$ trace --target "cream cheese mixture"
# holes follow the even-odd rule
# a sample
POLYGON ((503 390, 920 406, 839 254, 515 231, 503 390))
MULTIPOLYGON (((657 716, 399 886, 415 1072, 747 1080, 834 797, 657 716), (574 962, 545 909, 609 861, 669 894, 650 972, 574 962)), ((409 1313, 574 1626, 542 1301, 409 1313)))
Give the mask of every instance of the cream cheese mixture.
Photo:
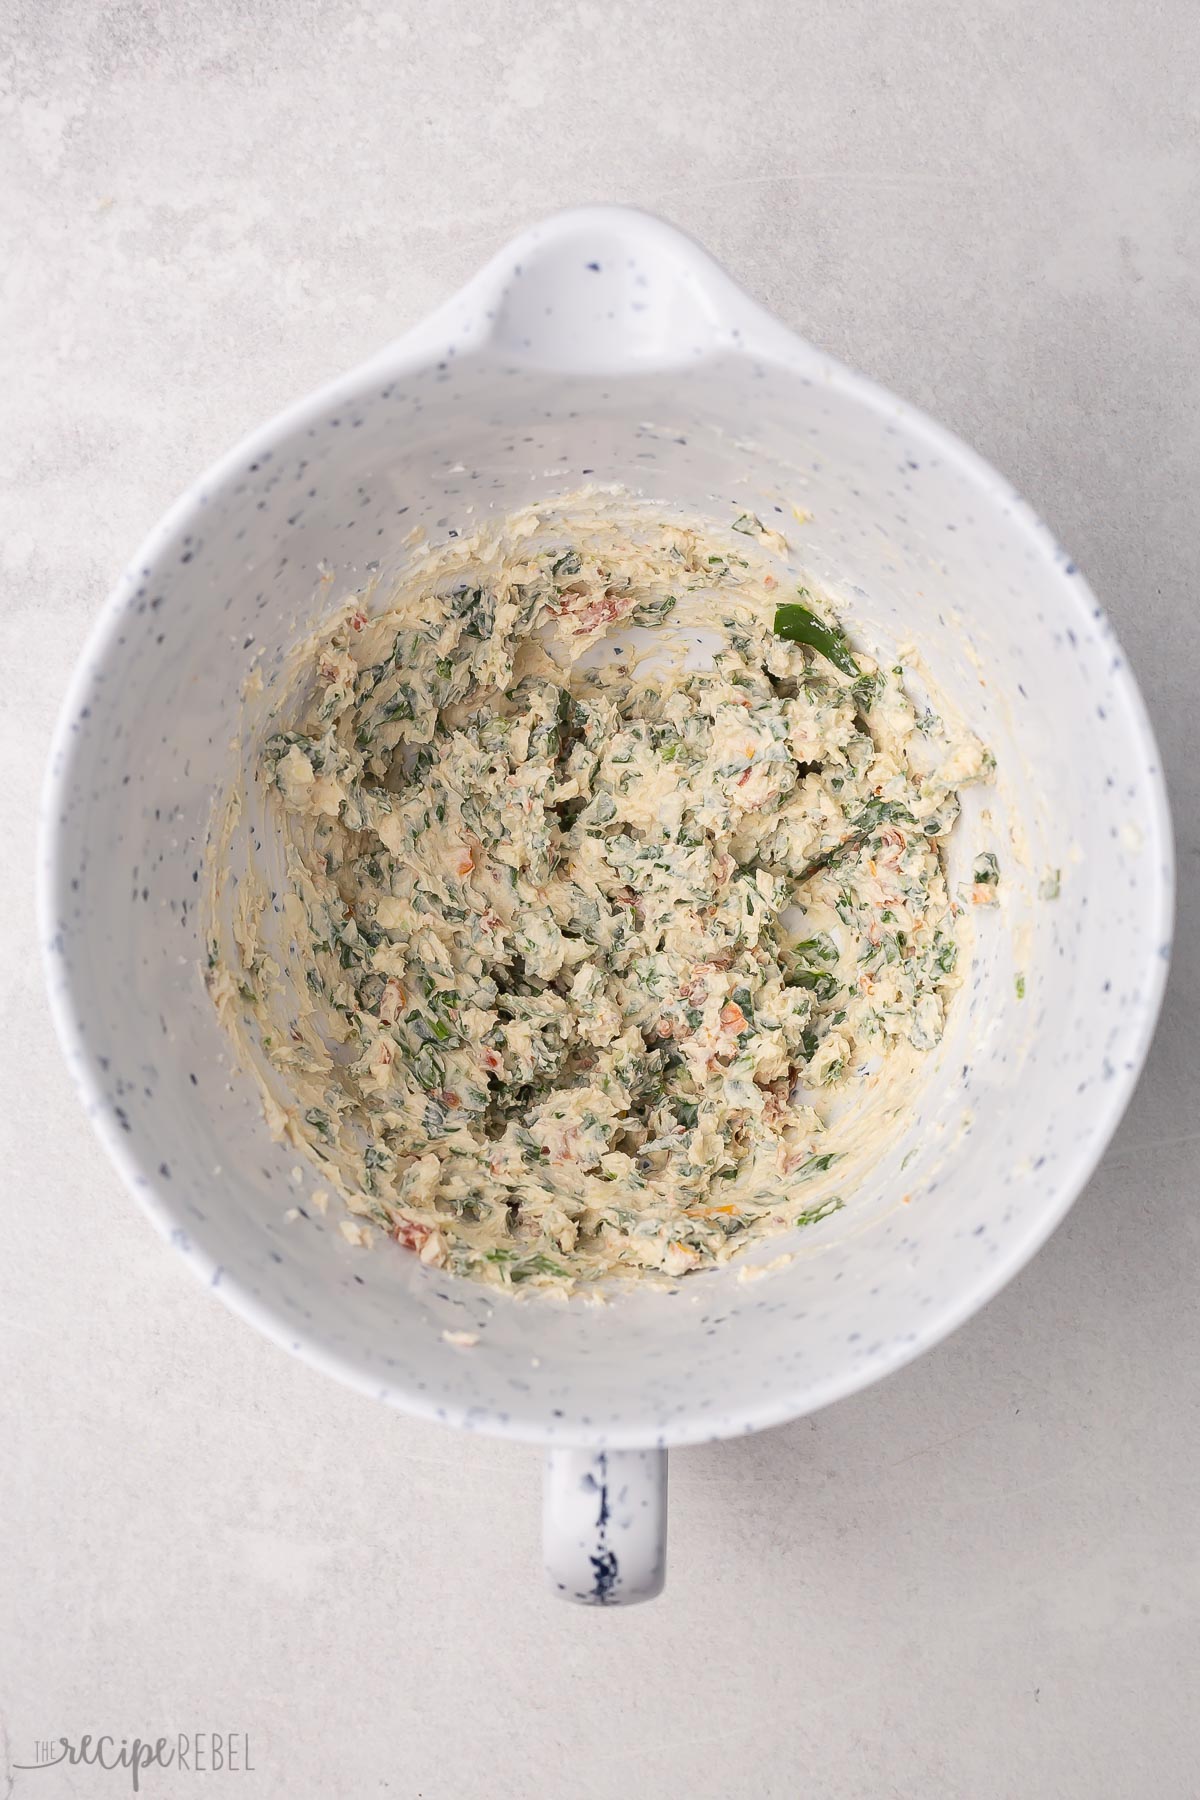
MULTIPOLYGON (((952 898, 941 857, 965 784, 988 777, 993 761, 977 740, 914 708, 900 666, 880 668, 847 641, 828 603, 786 573, 784 541, 747 513, 730 529, 584 496, 517 515, 414 560, 394 594, 343 607, 298 652, 300 670, 259 749, 256 773, 286 876, 273 895, 252 862, 229 909, 214 878, 209 986, 243 1058, 259 1075, 273 1129, 306 1150, 347 1203, 352 1241, 384 1232, 428 1262, 500 1284, 566 1285, 616 1272, 676 1275, 721 1261, 757 1238, 808 1223, 843 1204, 823 1178, 844 1153, 830 1107, 837 1092, 937 1044, 956 975, 962 903, 995 898, 995 859, 952 898)), ((235 794, 213 865, 223 875, 244 817, 235 794)))

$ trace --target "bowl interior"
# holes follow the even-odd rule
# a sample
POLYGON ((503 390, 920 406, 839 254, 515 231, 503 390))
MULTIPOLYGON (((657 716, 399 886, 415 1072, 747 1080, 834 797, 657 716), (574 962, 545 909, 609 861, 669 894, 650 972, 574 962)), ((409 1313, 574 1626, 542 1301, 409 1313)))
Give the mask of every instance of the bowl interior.
MULTIPOLYGON (((502 310, 503 330, 456 355, 401 348, 254 440, 177 507, 114 597, 68 703, 47 794, 52 990, 65 1041, 102 1135, 150 1210, 204 1277, 282 1343, 396 1404, 515 1435, 639 1443, 726 1434, 810 1409, 892 1367, 955 1324, 1000 1285, 1061 1216, 1113 1128, 1144 1053, 1161 988, 1169 907, 1169 841, 1153 743, 1121 653, 1075 567, 997 477, 925 421, 804 349, 768 355, 712 343, 681 366, 570 367, 525 341, 525 302, 502 310), (1006 905, 980 929, 970 973, 904 1128, 840 1213, 791 1240, 773 1240, 747 1260, 763 1264, 789 1249, 795 1260, 747 1283, 739 1265, 684 1281, 675 1294, 629 1292, 605 1307, 510 1301, 428 1269, 394 1247, 354 1250, 304 1200, 316 1177, 267 1133, 251 1083, 230 1069, 227 1041, 203 992, 202 864, 214 799, 231 779, 244 676, 263 670, 265 712, 283 654, 323 611, 399 568, 414 524, 437 543, 486 517, 591 482, 608 483, 726 524, 749 508, 787 533, 801 565, 836 594, 858 639, 881 657, 916 643, 935 682, 998 756, 997 787, 972 793, 954 854, 997 847, 1006 905), (1049 869, 1062 871, 1056 900, 1037 896, 1049 869), (447 1342, 444 1331, 477 1335, 473 1348, 447 1342)), ((630 316, 640 290, 626 267, 609 276, 587 260, 588 305, 630 316)))

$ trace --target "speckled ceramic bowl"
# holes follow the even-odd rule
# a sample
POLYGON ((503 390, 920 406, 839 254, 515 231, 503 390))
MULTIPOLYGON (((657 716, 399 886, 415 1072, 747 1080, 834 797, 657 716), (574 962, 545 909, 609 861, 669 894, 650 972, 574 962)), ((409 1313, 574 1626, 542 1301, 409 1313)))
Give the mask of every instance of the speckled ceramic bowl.
POLYGON ((82 1098, 109 1153, 151 1217, 205 1284, 287 1349, 385 1402, 466 1428, 537 1440, 549 1446, 548 1565, 559 1591, 602 1601, 639 1598, 662 1584, 665 1446, 745 1433, 810 1411, 877 1379, 941 1338, 995 1293, 1043 1242, 1088 1178, 1128 1099, 1151 1036, 1166 970, 1171 902, 1170 834, 1157 752, 1135 682, 1076 565, 997 474, 931 422, 817 352, 758 309, 693 243, 654 219, 618 209, 587 209, 555 217, 512 244, 437 314, 375 360, 259 431, 201 479, 153 533, 108 601, 66 701, 46 787, 42 904, 53 1010, 82 1098), (355 1251, 311 1208, 289 1224, 295 1152, 274 1143, 205 996, 197 901, 212 800, 228 781, 241 684, 256 657, 267 675, 320 611, 402 562, 404 534, 419 522, 436 542, 509 508, 596 479, 727 520, 746 507, 791 526, 809 569, 839 593, 859 639, 888 658, 907 639, 998 756, 1000 781, 989 803, 1005 837, 1002 927, 985 933, 910 1122, 842 1213, 756 1255, 797 1252, 790 1264, 747 1284, 736 1265, 684 1281, 677 1293, 631 1292, 605 1308, 505 1300, 391 1250, 355 1251), (1039 901, 1039 882, 1060 868, 1059 898, 1039 901))

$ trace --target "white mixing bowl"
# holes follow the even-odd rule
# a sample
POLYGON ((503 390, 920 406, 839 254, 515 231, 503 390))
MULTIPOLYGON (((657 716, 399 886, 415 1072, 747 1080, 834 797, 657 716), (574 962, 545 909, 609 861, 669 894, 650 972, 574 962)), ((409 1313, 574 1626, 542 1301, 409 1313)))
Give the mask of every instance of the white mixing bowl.
POLYGON ((437 314, 373 361, 263 428, 199 480, 155 531, 109 599, 66 700, 46 788, 42 901, 53 1011, 81 1094, 107 1150, 148 1213, 204 1283, 286 1349, 394 1406, 466 1428, 547 1444, 547 1564, 560 1592, 601 1602, 643 1598, 662 1585, 666 1446, 740 1434, 801 1415, 879 1378, 943 1337, 993 1295, 1041 1245, 1085 1183, 1127 1103, 1150 1040, 1166 973, 1171 906, 1171 837, 1158 753, 1134 680, 1095 599, 1067 554, 996 473, 933 423, 805 344, 758 308, 690 241, 659 221, 619 208, 591 208, 559 215, 515 241, 437 314), (981 939, 909 1123, 844 1210, 750 1260, 797 1252, 788 1265, 745 1283, 737 1264, 683 1281, 676 1293, 629 1291, 606 1307, 513 1300, 429 1268, 389 1245, 368 1253, 342 1241, 333 1212, 286 1222, 296 1152, 269 1137, 252 1084, 237 1073, 202 982, 202 867, 213 802, 234 774, 230 746, 249 669, 271 670, 321 613, 401 565, 414 523, 436 543, 505 511, 595 480, 726 521, 745 508, 789 529, 810 572, 838 594, 858 641, 889 660, 906 641, 998 757, 998 785, 971 802, 990 809, 1003 839, 1004 915, 981 939), (1059 898, 1037 897, 1045 869, 1062 869, 1059 898))

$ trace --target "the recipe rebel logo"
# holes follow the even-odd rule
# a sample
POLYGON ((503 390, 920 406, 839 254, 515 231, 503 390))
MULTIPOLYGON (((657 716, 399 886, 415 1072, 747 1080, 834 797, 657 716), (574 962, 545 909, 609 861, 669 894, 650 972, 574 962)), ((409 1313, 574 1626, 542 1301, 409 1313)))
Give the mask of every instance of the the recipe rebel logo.
POLYGON ((141 1791, 141 1776, 149 1770, 162 1769, 198 1774, 221 1774, 254 1772, 249 1733, 202 1731, 159 1736, 153 1740, 107 1734, 84 1734, 73 1740, 65 1735, 36 1741, 34 1761, 12 1763, 12 1769, 32 1772, 59 1767, 92 1767, 111 1772, 125 1771, 134 1793, 141 1791))

